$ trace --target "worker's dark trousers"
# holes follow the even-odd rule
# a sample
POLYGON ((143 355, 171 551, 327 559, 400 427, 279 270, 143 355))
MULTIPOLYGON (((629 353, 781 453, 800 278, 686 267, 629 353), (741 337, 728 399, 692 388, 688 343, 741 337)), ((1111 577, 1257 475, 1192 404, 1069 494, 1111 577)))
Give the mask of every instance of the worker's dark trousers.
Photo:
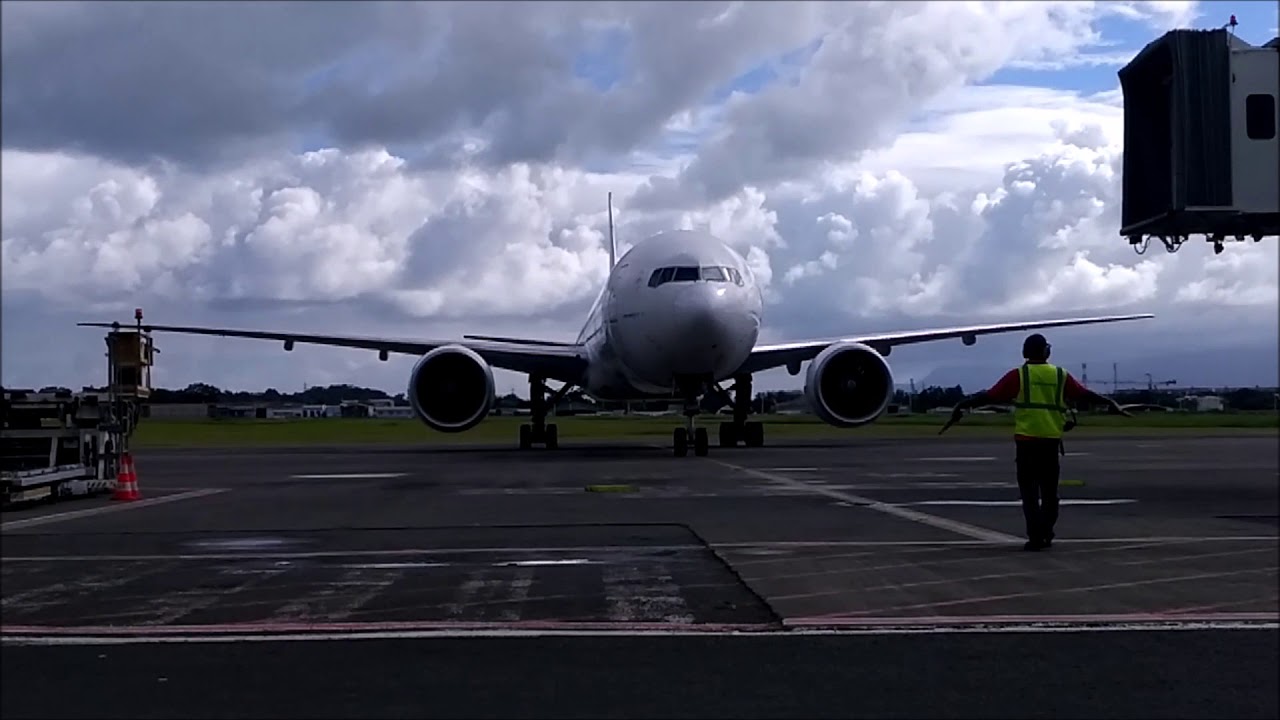
POLYGON ((1029 438, 1015 440, 1017 478, 1026 524, 1027 537, 1031 540, 1051 539, 1059 511, 1058 487, 1060 468, 1059 457, 1060 441, 1056 439, 1029 438))

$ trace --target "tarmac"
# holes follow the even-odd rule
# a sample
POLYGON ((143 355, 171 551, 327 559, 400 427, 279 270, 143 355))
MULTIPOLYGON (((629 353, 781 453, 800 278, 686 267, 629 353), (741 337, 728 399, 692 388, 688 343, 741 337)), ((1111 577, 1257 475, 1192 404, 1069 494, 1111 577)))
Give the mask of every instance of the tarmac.
POLYGON ((380 447, 145 451, 135 454, 142 501, 97 498, 62 502, 3 513, 0 708, 3 717, 530 717, 1280 717, 1279 441, 1273 436, 1072 439, 1063 460, 1062 509, 1052 549, 1026 553, 1010 440, 962 438, 864 439, 852 433, 846 442, 774 442, 763 448, 712 449, 709 458, 674 458, 666 446, 587 443, 564 437, 560 450, 521 452, 511 447, 380 447))

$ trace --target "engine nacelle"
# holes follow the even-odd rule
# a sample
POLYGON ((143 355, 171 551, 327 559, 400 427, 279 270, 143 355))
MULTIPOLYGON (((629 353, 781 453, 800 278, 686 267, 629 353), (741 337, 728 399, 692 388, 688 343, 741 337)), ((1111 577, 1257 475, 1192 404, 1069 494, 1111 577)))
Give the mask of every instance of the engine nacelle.
POLYGON ((415 365, 411 373, 407 396, 415 415, 432 429, 442 432, 463 432, 475 426, 489 414, 495 400, 495 384, 491 366, 471 349, 457 345, 446 345, 426 353, 415 365))
POLYGON ((886 410, 894 395, 894 383, 891 370, 886 360, 871 347, 861 343, 843 342, 828 346, 810 362, 806 375, 805 396, 814 412, 827 423, 839 427, 857 427, 874 421, 886 410))

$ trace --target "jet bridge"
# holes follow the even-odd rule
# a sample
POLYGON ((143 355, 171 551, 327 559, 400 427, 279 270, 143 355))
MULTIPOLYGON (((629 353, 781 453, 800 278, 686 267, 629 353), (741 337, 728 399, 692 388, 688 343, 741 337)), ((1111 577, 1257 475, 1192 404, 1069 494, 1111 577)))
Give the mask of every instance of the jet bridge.
MULTIPOLYGON (((1141 255, 1154 237, 1173 253, 1192 235, 1201 235, 1214 246, 1215 254, 1223 251, 1226 240, 1260 242, 1263 237, 1280 236, 1280 145, 1277 104, 1280 93, 1280 37, 1256 47, 1223 28, 1212 30, 1173 30, 1148 45, 1118 73, 1124 99, 1124 139, 1121 233, 1141 255)), ((1235 28, 1234 15, 1227 27, 1235 28)))

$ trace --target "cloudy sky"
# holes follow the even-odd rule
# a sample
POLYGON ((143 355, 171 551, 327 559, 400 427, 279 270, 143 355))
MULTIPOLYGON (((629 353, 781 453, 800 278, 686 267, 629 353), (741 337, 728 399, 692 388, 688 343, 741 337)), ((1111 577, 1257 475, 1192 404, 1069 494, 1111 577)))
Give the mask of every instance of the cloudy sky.
MULTIPOLYGON (((572 338, 607 269, 605 195, 612 190, 622 245, 668 227, 706 227, 748 255, 768 289, 765 340, 1091 313, 1155 312, 1155 322, 1053 332, 1057 355, 1100 364, 1138 353, 1259 344, 1274 354, 1277 329, 1277 241, 1230 246, 1219 257, 1199 238, 1172 256, 1157 245, 1140 257, 1118 234, 1123 113, 1116 71, 1144 45, 1171 27, 1217 27, 1234 11, 1242 38, 1258 44, 1276 35, 1276 3, 1084 2, 1019 3, 504 3, 3 3, 3 385, 99 383, 105 373, 102 334, 75 321, 129 319, 139 305, 149 321, 438 338, 469 332, 572 338)), ((170 388, 200 381, 243 390, 347 382, 401 391, 413 362, 358 351, 299 347, 293 354, 259 341, 161 336, 156 383, 170 388)), ((955 341, 899 350, 892 358, 898 379, 919 378, 948 363, 1015 363, 1020 335, 966 347, 955 341)), ((775 371, 758 379, 758 386, 794 386, 800 380, 775 371)), ((526 391, 523 378, 502 372, 499 388, 526 391)))

